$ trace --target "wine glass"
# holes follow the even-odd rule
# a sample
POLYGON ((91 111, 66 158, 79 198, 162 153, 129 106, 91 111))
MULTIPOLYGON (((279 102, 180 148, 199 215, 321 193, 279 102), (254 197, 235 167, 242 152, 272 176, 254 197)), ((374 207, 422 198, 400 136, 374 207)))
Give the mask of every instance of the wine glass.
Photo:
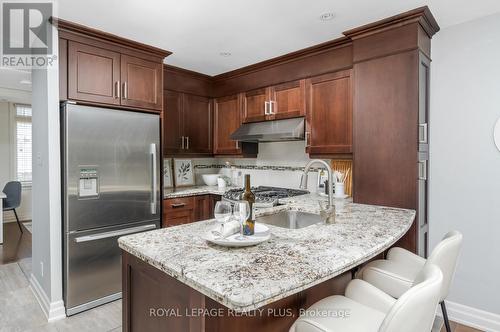
POLYGON ((215 218, 220 225, 220 236, 222 237, 224 233, 224 224, 230 219, 232 212, 232 208, 230 203, 226 201, 218 201, 215 206, 214 210, 214 214, 215 218))
POLYGON ((237 201, 234 206, 234 216, 240 223, 240 234, 234 239, 239 240, 245 240, 244 231, 244 225, 245 221, 250 217, 251 210, 250 212, 250 206, 248 201, 237 201))

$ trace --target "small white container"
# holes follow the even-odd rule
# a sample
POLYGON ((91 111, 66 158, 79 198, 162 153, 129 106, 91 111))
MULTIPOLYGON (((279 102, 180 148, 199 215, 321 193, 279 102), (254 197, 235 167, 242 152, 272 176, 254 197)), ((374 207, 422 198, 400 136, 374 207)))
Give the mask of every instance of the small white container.
POLYGON ((335 194, 334 196, 338 198, 344 198, 345 196, 345 184, 340 182, 336 182, 338 183, 335 183, 335 194))
POLYGON ((203 173, 202 178, 204 182, 207 186, 215 186, 218 184, 217 179, 218 179, 220 175, 218 174, 204 174, 203 173))
POLYGON ((226 181, 222 178, 219 177, 217 180, 218 188, 220 189, 224 189, 226 186, 226 181))

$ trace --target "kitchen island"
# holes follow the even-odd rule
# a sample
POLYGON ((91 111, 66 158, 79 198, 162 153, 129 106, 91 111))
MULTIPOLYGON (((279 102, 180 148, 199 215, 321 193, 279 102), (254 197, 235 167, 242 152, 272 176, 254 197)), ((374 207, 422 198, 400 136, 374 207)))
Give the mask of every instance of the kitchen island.
MULTIPOLYGON (((246 248, 226 248, 207 243, 201 236, 216 225, 214 220, 210 220, 123 237, 118 240, 123 253, 123 331, 152 331, 161 330, 178 331, 287 331, 302 308, 306 308, 316 301, 330 295, 343 293, 345 285, 351 278, 351 272, 354 268, 385 251, 407 232, 415 217, 415 211, 409 210, 357 204, 344 200, 337 200, 336 204, 336 222, 332 224, 317 224, 299 229, 291 229, 269 226, 272 235, 270 240, 257 246, 246 248)), ((318 200, 325 198, 312 194, 280 200, 281 206, 257 210, 257 216, 274 213, 288 209, 313 213, 318 213, 318 200)))

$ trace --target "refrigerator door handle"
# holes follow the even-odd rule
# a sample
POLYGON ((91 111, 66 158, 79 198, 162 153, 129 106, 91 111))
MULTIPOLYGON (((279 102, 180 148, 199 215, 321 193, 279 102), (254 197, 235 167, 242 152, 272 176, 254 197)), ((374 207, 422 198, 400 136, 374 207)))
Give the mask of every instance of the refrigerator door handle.
POLYGON ((103 239, 113 237, 126 235, 128 234, 140 232, 153 229, 156 229, 156 225, 152 224, 148 225, 146 225, 135 227, 129 228, 122 230, 106 232, 101 233, 93 235, 89 235, 85 236, 77 237, 74 239, 76 243, 88 242, 91 241, 103 239))
POLYGON ((150 146, 151 161, 152 167, 151 166, 152 176, 151 175, 152 182, 152 186, 151 207, 151 214, 155 215, 157 212, 157 160, 156 143, 151 143, 150 146))

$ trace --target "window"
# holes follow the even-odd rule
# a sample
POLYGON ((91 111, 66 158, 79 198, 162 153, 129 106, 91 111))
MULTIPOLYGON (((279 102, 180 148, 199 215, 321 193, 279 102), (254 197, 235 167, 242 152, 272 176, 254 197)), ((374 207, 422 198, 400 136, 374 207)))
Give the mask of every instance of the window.
POLYGON ((15 111, 15 163, 16 179, 26 184, 30 184, 32 180, 32 111, 31 106, 15 104, 15 111))

